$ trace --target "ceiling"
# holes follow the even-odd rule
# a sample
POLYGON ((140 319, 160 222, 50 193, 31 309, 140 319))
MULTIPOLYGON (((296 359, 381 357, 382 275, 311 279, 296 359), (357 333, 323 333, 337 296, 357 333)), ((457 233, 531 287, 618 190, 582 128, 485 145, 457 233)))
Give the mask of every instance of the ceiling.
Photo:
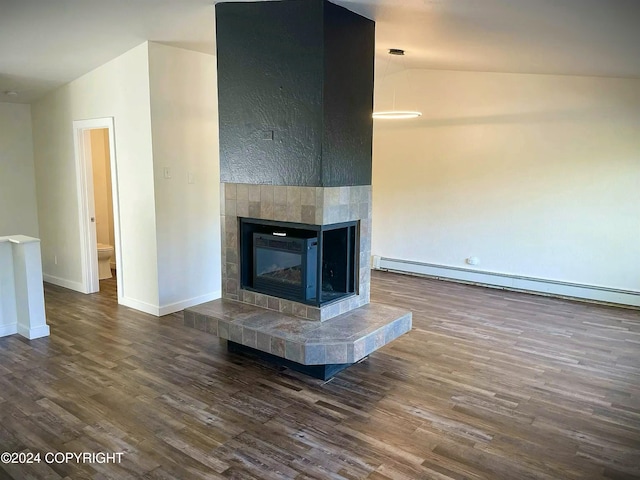
MULTIPOLYGON (((376 20, 376 48, 378 65, 385 65, 388 48, 403 48, 407 54, 394 68, 420 68, 525 73, 606 76, 640 78, 640 0, 333 0, 337 4, 376 20)), ((150 40, 208 53, 214 53, 214 0, 0 0, 0 102, 29 103, 49 90, 73 80, 146 40, 150 40), (17 92, 17 96, 5 95, 6 90, 17 92)))

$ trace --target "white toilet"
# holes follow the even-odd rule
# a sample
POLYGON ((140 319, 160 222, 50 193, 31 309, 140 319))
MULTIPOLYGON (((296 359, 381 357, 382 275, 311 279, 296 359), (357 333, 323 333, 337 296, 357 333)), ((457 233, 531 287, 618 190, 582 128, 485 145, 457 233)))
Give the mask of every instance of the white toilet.
POLYGON ((97 244, 98 258, 98 271, 100 280, 107 279, 112 277, 110 263, 111 258, 113 254, 114 250, 113 246, 99 243, 97 244))

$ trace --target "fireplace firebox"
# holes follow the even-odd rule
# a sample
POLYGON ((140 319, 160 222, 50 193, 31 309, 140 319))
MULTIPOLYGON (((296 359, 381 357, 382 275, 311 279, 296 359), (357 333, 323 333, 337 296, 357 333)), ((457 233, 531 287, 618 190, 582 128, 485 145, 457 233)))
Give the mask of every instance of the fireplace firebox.
POLYGON ((317 238, 288 238, 285 232, 275 232, 271 235, 258 233, 253 233, 253 287, 260 292, 280 297, 298 299, 309 301, 316 296, 316 280, 317 250, 318 242, 317 238))
POLYGON ((240 218, 240 253, 241 285, 243 289, 316 306, 324 305, 355 294, 357 289, 358 255, 358 221, 327 225, 313 225, 245 218, 240 218))

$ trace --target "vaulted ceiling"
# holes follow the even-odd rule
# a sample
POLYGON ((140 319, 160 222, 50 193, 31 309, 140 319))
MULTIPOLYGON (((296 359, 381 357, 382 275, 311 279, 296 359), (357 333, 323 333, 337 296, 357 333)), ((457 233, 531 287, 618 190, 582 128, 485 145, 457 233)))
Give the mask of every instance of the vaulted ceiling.
MULTIPOLYGON (((631 77, 640 78, 640 0, 333 0, 338 4, 376 21, 376 54, 379 67, 385 63, 388 48, 404 48, 408 55, 394 68, 418 68, 527 73, 631 77)), ((47 91, 74 79, 147 40, 215 54, 214 15, 214 0, 0 0, 0 102, 31 102, 47 91), (5 95, 6 90, 16 92, 17 96, 5 95)))

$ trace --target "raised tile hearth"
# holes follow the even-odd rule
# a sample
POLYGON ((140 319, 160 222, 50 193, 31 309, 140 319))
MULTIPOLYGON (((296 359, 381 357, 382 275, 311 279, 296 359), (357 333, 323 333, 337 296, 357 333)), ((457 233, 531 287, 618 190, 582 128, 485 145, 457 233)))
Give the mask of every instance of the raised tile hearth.
POLYGON ((348 365, 357 362, 410 330, 412 325, 412 314, 408 311, 382 304, 371 303, 323 322, 313 322, 232 300, 219 299, 186 309, 184 313, 184 324, 223 339, 306 366, 317 365, 348 365))

